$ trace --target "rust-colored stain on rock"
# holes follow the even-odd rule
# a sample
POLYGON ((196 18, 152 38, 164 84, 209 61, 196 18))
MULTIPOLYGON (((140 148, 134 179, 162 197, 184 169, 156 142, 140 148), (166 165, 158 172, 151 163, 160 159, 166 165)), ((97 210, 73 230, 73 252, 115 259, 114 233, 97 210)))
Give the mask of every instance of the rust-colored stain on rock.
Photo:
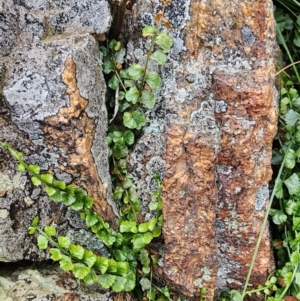
POLYGON ((83 185, 87 192, 95 201, 93 209, 101 216, 110 222, 114 226, 116 226, 116 219, 111 207, 106 200, 106 189, 103 185, 99 177, 91 150, 95 129, 95 125, 93 119, 89 118, 85 111, 89 101, 80 96, 80 92, 77 86, 76 77, 76 65, 70 56, 65 61, 65 68, 62 75, 62 80, 67 86, 66 92, 70 97, 70 106, 61 108, 56 115, 46 118, 44 127, 45 141, 51 150, 54 146, 61 148, 65 158, 61 161, 63 162, 60 166, 61 170, 73 175, 76 179, 77 184, 83 185), (67 164, 65 164, 66 160, 67 157, 67 164))
MULTIPOLYGON (((271 0, 190 0, 190 16, 181 32, 187 51, 181 54, 181 65, 187 66, 200 61, 198 74, 204 74, 207 81, 202 90, 197 86, 188 92, 194 97, 176 102, 166 103, 166 108, 172 115, 166 129, 166 172, 164 180, 163 209, 164 223, 163 232, 165 242, 162 272, 166 281, 179 291, 194 300, 198 300, 201 287, 208 289, 204 300, 208 301, 218 297, 221 290, 241 287, 244 282, 268 202, 268 182, 271 178, 271 158, 272 142, 276 132, 277 116, 274 86, 275 29, 271 0), (208 104, 208 114, 201 113, 204 103, 208 104), (205 126, 201 126, 208 116, 211 121, 205 126), (214 106, 212 116, 210 115, 209 106, 214 106)), ((267 230, 265 235, 250 283, 255 286, 264 282, 273 265, 273 259, 267 230)), ((180 76, 176 78, 177 87, 187 85, 180 76)))
POLYGON ((209 48, 214 53, 214 57, 220 59, 224 58, 224 50, 229 49, 235 51, 239 51, 241 55, 244 54, 249 57, 253 56, 259 60, 268 59, 271 51, 267 48, 274 47, 270 44, 275 40, 275 30, 273 14, 271 8, 272 4, 271 1, 257 0, 245 0, 241 1, 233 0, 227 0, 223 1, 217 0, 204 1, 198 0, 192 0, 190 7, 191 18, 186 24, 184 29, 185 37, 185 44, 188 50, 189 56, 198 57, 198 52, 202 46, 209 48))
POLYGON ((167 149, 166 160, 168 164, 165 177, 164 186, 164 206, 163 210, 164 222, 165 253, 164 260, 164 272, 166 277, 172 284, 180 287, 181 292, 187 295, 193 295, 199 293, 193 282, 204 277, 203 284, 209 291, 213 291, 215 282, 217 268, 216 264, 217 258, 217 253, 215 235, 215 231, 213 226, 215 219, 215 202, 217 198, 216 180, 215 175, 214 164, 216 164, 216 155, 213 149, 208 147, 194 134, 188 132, 187 129, 179 125, 172 125, 167 132, 167 149))
MULTIPOLYGON (((214 83, 215 95, 217 99, 225 99, 227 103, 227 109, 225 113, 215 114, 221 130, 221 150, 218 157, 219 170, 218 175, 220 185, 219 194, 219 200, 217 208, 217 221, 221 229, 217 234, 219 244, 231 246, 226 249, 222 249, 221 255, 231 262, 230 272, 225 275, 233 281, 227 285, 231 288, 238 288, 238 282, 243 283, 248 271, 248 267, 258 236, 265 213, 264 209, 267 204, 267 197, 263 200, 258 192, 261 187, 266 187, 271 178, 272 173, 270 166, 271 162, 272 141, 276 133, 277 115, 276 108, 274 104, 275 92, 272 85, 274 73, 273 67, 268 66, 255 71, 245 72, 232 76, 224 72, 214 72, 214 83), (261 205, 256 203, 266 201, 261 205)), ((272 268, 272 260, 270 240, 266 231, 257 259, 256 266, 253 271, 251 281, 256 284, 263 283, 272 268)))

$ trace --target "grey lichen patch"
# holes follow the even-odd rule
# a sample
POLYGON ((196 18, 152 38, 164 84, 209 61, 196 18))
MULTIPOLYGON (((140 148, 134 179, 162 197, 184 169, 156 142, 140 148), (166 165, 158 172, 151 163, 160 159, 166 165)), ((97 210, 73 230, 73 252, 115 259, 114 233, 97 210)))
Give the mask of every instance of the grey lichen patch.
POLYGON ((254 34, 252 33, 251 28, 246 25, 245 24, 241 30, 242 38, 243 42, 247 44, 251 47, 252 47, 256 40, 256 38, 254 34))
POLYGON ((13 177, 12 182, 14 188, 16 188, 25 189, 25 185, 27 181, 27 177, 22 174, 21 172, 17 172, 15 176, 13 177))
MULTIPOLYGON (((43 132, 39 123, 52 114, 57 113, 60 107, 67 104, 68 99, 65 93, 65 86, 60 80, 56 69, 52 70, 45 63, 51 56, 56 62, 56 56, 53 52, 53 46, 38 43, 34 46, 29 46, 17 48, 11 55, 12 60, 7 64, 14 64, 7 71, 7 75, 6 82, 3 93, 6 100, 12 109, 12 118, 16 125, 23 131, 28 134, 32 142, 41 146, 43 139, 43 132), (47 80, 45 76, 47 73, 47 80)), ((60 65, 59 72, 63 71, 63 65, 60 65)), ((62 52, 65 57, 67 54, 62 52)))
POLYGON ((65 211, 65 216, 68 221, 69 225, 71 226, 78 231, 80 230, 78 229, 87 229, 87 228, 84 221, 80 218, 79 213, 69 208, 65 207, 62 205, 61 204, 61 209, 65 211))
POLYGON ((231 276, 232 267, 236 266, 238 269, 240 266, 239 262, 233 261, 229 261, 221 252, 219 261, 218 278, 216 289, 220 292, 230 284, 233 284, 238 286, 242 286, 243 284, 242 282, 236 279, 233 279, 231 276))
POLYGON ((14 44, 16 43, 17 37, 20 31, 20 29, 18 26, 18 12, 14 3, 15 2, 11 0, 7 0, 5 1, 1 1, 0 14, 1 14, 0 25, 0 55, 7 55, 10 51, 14 44))
POLYGON ((24 184, 21 180, 22 175, 21 173, 17 173, 11 180, 10 177, 6 174, 2 174, 4 173, 0 172, 0 196, 2 196, 8 191, 18 188, 24 189, 24 184))
POLYGON ((268 185, 264 185, 260 187, 259 188, 257 191, 255 201, 255 209, 258 211, 260 211, 264 209, 266 203, 269 198, 269 189, 268 185))
MULTIPOLYGON (((179 113, 187 111, 187 108, 193 104, 195 108, 200 110, 200 99, 205 97, 207 102, 211 102, 210 96, 206 94, 206 92, 210 84, 208 79, 204 71, 205 67, 200 59, 196 60, 186 61, 185 64, 179 64, 177 60, 171 57, 169 65, 167 65, 163 73, 163 77, 164 85, 162 91, 162 96, 165 102, 167 114, 166 115, 167 122, 181 124, 189 124, 191 115, 179 113)), ((212 109, 209 116, 213 118, 214 113, 212 109)))
POLYGON ((257 134, 257 138, 263 138, 265 134, 265 129, 264 128, 260 128, 257 134))
POLYGON ((215 112, 218 113, 225 113, 227 109, 227 105, 228 106, 225 100, 218 100, 216 101, 215 112))
POLYGON ((15 33, 17 28, 22 28, 22 30, 17 37, 19 41, 26 42, 30 42, 48 38, 54 35, 65 33, 77 32, 100 33, 108 32, 111 22, 111 17, 108 2, 103 0, 99 1, 95 0, 83 0, 79 2, 72 0, 66 2, 64 1, 36 0, 25 4, 22 2, 11 6, 17 11, 18 17, 18 25, 13 27, 15 33))
POLYGON ((249 129, 254 127, 256 123, 256 121, 244 119, 242 121, 242 125, 243 129, 248 130, 249 130, 249 129))
POLYGON ((0 173, 0 196, 3 196, 6 192, 7 190, 11 190, 13 187, 12 183, 8 175, 7 175, 0 173))
POLYGON ((164 135, 158 132, 158 133, 143 134, 145 135, 139 139, 133 151, 130 156, 129 161, 129 167, 134 177, 134 183, 136 184, 141 200, 142 207, 141 212, 143 216, 148 219, 152 216, 149 212, 149 205, 151 201, 154 201, 152 197, 152 193, 157 189, 157 185, 154 178, 155 174, 159 174, 161 181, 163 181, 165 169, 164 153, 165 155, 164 135))
MULTIPOLYGON (((222 131, 228 133, 232 133, 232 130, 234 127, 235 131, 235 135, 245 134, 244 133, 244 132, 251 129, 252 131, 257 122, 253 120, 248 120, 247 118, 234 115, 231 116, 225 115, 222 121, 223 122, 222 127, 222 131)), ((232 142, 235 143, 235 139, 233 139, 232 142)), ((231 138, 234 138, 233 134, 231 138)))
POLYGON ((194 285, 200 288, 206 287, 205 286, 205 281, 209 281, 212 277, 211 276, 211 272, 207 267, 203 267, 202 269, 201 267, 201 271, 202 277, 194 280, 194 285))
POLYGON ((71 300, 94 301, 112 301, 113 299, 109 293, 104 291, 99 287, 79 284, 78 280, 74 279, 64 272, 60 270, 57 266, 47 266, 49 267, 29 268, 21 268, 16 270, 10 274, 3 277, 0 271, 0 292, 1 300, 5 301, 12 300, 21 300, 44 301, 56 299, 63 300, 69 299, 71 300))
MULTIPOLYGON (((190 19, 189 8, 190 10, 190 0, 175 0, 171 6, 167 7, 166 12, 165 14, 168 19, 172 22, 175 29, 173 32, 179 34, 186 24, 186 21, 190 19)), ((160 4, 160 0, 155 0, 156 4, 160 4)))
POLYGON ((72 179, 71 175, 67 173, 60 170, 60 169, 57 168, 53 171, 55 171, 55 174, 58 180, 62 181, 68 184, 72 181, 72 179))
POLYGON ((160 179, 163 179, 164 178, 165 168, 165 161, 159 156, 153 156, 146 164, 146 168, 148 172, 149 175, 148 188, 151 191, 149 192, 153 192, 157 190, 157 185, 153 178, 156 173, 158 175, 160 179))
POLYGON ((32 206, 30 205, 34 204, 34 201, 28 196, 27 195, 24 199, 24 202, 27 207, 32 206))
POLYGON ((235 208, 233 207, 237 206, 235 204, 231 204, 231 208, 230 206, 228 206, 230 210, 229 216, 225 217, 223 220, 223 222, 227 229, 228 233, 228 234, 239 235, 241 231, 247 231, 248 223, 239 219, 239 216, 235 208))
POLYGON ((233 172, 233 168, 232 166, 228 166, 221 164, 220 163, 217 167, 217 170, 218 174, 222 174, 226 175, 230 177, 230 174, 231 176, 233 172))
POLYGON ((86 229, 70 229, 66 232, 66 236, 70 237, 71 240, 73 244, 80 244, 86 247, 90 250, 99 252, 103 255, 102 256, 108 257, 112 256, 108 250, 101 240, 96 237, 95 236, 95 235, 86 229))
POLYGON ((13 283, 7 279, 3 277, 0 277, 0 295, 1 299, 0 300, 5 300, 5 298, 10 298, 8 297, 7 297, 6 293, 8 289, 12 289, 13 287, 13 283))
POLYGON ((9 211, 5 209, 0 209, 0 218, 5 219, 9 216, 9 211))
MULTIPOLYGON (((225 71, 229 74, 233 75, 234 76, 239 72, 238 70, 248 71, 252 70, 253 61, 252 60, 248 60, 245 58, 241 58, 239 54, 238 56, 233 55, 228 58, 225 58, 220 62, 215 61, 216 64, 212 64, 209 68, 210 70, 210 74, 214 74, 212 73, 216 71, 214 70, 221 70, 225 71)), ((211 60, 214 61, 214 58, 211 60)))
POLYGON ((215 106, 212 97, 211 97, 206 100, 202 101, 198 110, 192 112, 191 115, 191 120, 190 124, 189 129, 192 132, 201 133, 201 135, 204 135, 208 133, 215 135, 219 132, 218 131, 216 124, 214 113, 214 108, 215 106))

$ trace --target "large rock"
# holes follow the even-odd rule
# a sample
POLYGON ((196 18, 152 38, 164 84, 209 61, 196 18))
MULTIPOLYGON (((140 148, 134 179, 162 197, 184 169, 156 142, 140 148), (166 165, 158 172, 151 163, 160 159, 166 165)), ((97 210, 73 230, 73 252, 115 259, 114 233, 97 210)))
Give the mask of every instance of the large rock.
MULTIPOLYGON (((106 141, 107 117, 105 102, 106 85, 100 67, 98 43, 92 34, 108 32, 111 21, 111 17, 107 1, 38 1, 1 1, 1 22, 7 26, 0 26, 1 47, 0 68, 0 140, 9 142, 14 147, 24 153, 26 162, 39 164, 44 171, 50 171, 59 179, 68 183, 72 183, 82 186, 95 200, 94 209, 115 227, 117 211, 111 197, 111 186, 108 162, 108 151, 106 141)), ((39 251, 28 235, 27 230, 34 216, 40 215, 42 227, 54 220, 60 231, 69 233, 84 226, 77 215, 50 201, 40 188, 34 188, 29 180, 28 175, 16 171, 16 164, 3 149, 0 149, 0 261, 15 261, 23 259, 40 260, 48 256, 43 252, 39 251)))
POLYGON ((52 1, 48 0, 30 0, 26 1, 0 0, 0 11, 1 15, 0 20, 0 55, 8 54, 13 46, 22 43, 31 43, 57 35, 64 33, 69 33, 73 34, 82 33, 100 34, 108 31, 111 23, 110 11, 106 0, 84 0, 78 1, 72 0, 68 1, 56 0, 52 1))
MULTIPOLYGON (((173 27, 172 31, 174 45, 164 70, 160 101, 154 111, 159 115, 149 115, 150 125, 138 142, 129 160, 144 199, 144 214, 147 219, 147 206, 151 201, 151 179, 157 170, 163 176, 163 208, 164 224, 163 231, 164 243, 160 274, 173 288, 192 298, 197 298, 202 287, 207 289, 206 300, 211 300, 224 290, 241 287, 245 280, 247 271, 261 226, 269 196, 268 182, 271 178, 271 149, 276 130, 277 116, 274 85, 275 47, 275 27, 271 0, 229 0, 225 1, 175 0, 165 11, 173 27)), ((153 23, 153 16, 160 8, 160 1, 138 1, 133 15, 130 39, 128 50, 130 60, 144 62, 145 42, 137 38, 142 26, 153 23)), ((273 267, 273 260, 269 237, 266 231, 250 283, 254 285, 262 284, 273 267)))

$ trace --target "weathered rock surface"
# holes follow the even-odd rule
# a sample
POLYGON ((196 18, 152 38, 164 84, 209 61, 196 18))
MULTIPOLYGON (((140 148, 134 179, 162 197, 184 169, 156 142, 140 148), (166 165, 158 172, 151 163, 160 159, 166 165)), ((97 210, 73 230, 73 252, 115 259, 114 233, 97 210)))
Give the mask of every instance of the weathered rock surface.
MULTIPOLYGON (((160 100, 156 108, 164 108, 163 118, 149 117, 150 124, 131 155, 130 162, 136 177, 137 186, 143 189, 145 212, 151 199, 151 170, 143 167, 153 160, 164 162, 165 169, 160 168, 160 174, 164 175, 163 217, 165 222, 163 230, 164 242, 163 260, 159 274, 176 289, 193 298, 197 298, 202 287, 207 289, 206 300, 211 300, 225 289, 242 287, 259 232, 269 196, 268 183, 271 177, 270 165, 272 140, 276 132, 277 118, 274 83, 275 38, 272 2, 264 0, 228 0, 224 1, 174 0, 172 5, 167 8, 166 14, 173 26, 171 33, 175 42, 163 73, 163 84, 160 100), (152 145, 144 143, 153 136, 152 145)), ((161 8, 160 1, 138 1, 130 24, 131 33, 128 51, 130 60, 143 62, 145 43, 137 36, 143 25, 153 23, 153 15, 161 8)), ((263 283, 273 266, 273 259, 268 235, 266 232, 250 284, 256 285, 263 283)))
POLYGON ((85 0, 77 1, 73 0, 67 1, 57 0, 53 1, 47 0, 30 0, 26 1, 0 0, 0 7, 1 16, 0 21, 0 55, 8 54, 13 46, 22 43, 29 43, 64 33, 72 33, 70 34, 83 33, 100 34, 108 31, 111 23, 111 18, 107 0, 85 0))
MULTIPOLYGON (((108 32, 111 18, 107 1, 36 1, 1 1, 0 38, 1 36, 0 79, 0 141, 7 141, 14 147, 23 152, 28 162, 39 164, 43 170, 53 172, 58 179, 82 186, 95 200, 95 210, 114 226, 117 212, 111 199, 111 190, 106 141, 107 117, 105 102, 106 85, 100 67, 98 43, 91 34, 108 32)), ((15 261, 24 259, 40 260, 47 257, 44 252, 40 252, 27 234, 27 230, 34 216, 40 215, 42 227, 53 221, 59 226, 59 231, 66 233, 83 226, 77 215, 50 201, 40 189, 32 187, 27 174, 16 172, 16 165, 4 150, 0 148, 0 261, 15 261)))
POLYGON ((113 296, 110 293, 102 291, 99 286, 88 286, 81 283, 73 278, 70 273, 62 271, 58 266, 44 265, 37 267, 33 266, 14 269, 5 268, 5 274, 1 269, 0 274, 0 301, 23 301, 27 300, 38 301, 54 300, 59 301, 110 301, 114 300, 113 296))
MULTIPOLYGON (((219 199, 218 203, 216 224, 220 258, 217 287, 222 287, 225 283, 231 288, 237 288, 243 283, 248 270, 248 265, 259 234, 269 194, 268 183, 271 177, 270 161, 274 134, 276 130, 276 111, 274 103, 275 94, 274 89, 270 84, 273 71, 269 64, 254 71, 245 72, 231 75, 222 71, 214 74, 215 97, 220 100, 226 100, 226 112, 218 112, 216 116, 222 132, 221 149, 218 158, 219 199)), ((256 267, 252 275, 252 281, 257 284, 264 282, 268 271, 271 269, 270 252, 270 239, 268 233, 265 233, 257 259, 256 267)))
MULTIPOLYGON (((175 42, 168 61, 162 72, 163 84, 156 107, 148 116, 149 124, 130 155, 129 162, 142 198, 144 218, 150 217, 147 207, 151 200, 151 192, 155 190, 154 174, 159 173, 163 179, 164 246, 157 274, 176 290, 193 299, 198 299, 201 287, 207 288, 206 300, 211 300, 223 290, 240 287, 243 283, 261 225, 268 198, 268 182, 271 176, 270 164, 272 140, 276 131, 276 110, 274 84, 275 33, 271 0, 174 0, 165 12, 173 26, 171 33, 175 42)), ((25 1, 0 1, 0 39, 0 140, 9 142, 24 153, 27 162, 37 163, 63 181, 80 185, 96 200, 95 210, 114 226, 117 212, 112 201, 105 138, 107 120, 105 106, 105 84, 99 66, 99 55, 97 43, 91 34, 107 32, 111 21, 107 1, 49 1, 45 0, 25 1)), ((78 231, 83 225, 73 213, 48 200, 41 190, 32 186, 27 175, 18 173, 8 154, 0 148, 0 261, 14 261, 22 259, 41 260, 48 256, 37 249, 26 233, 33 216, 40 215, 42 227, 52 221, 58 224, 60 233, 64 232, 95 250, 106 251, 99 242, 81 238, 90 235, 84 230, 78 231)), ((147 42, 140 39, 141 26, 153 23, 153 16, 161 7, 160 0, 137 0, 127 25, 129 36, 128 59, 134 62, 144 62, 147 42)), ((273 264, 268 234, 266 232, 250 284, 256 285, 263 282, 273 264)), ((2 291, 3 298, 14 298, 10 275, 2 291)), ((28 271, 18 281, 30 277, 39 278, 43 272, 28 271)), ((69 292, 58 288, 59 298, 67 300, 69 292)), ((52 298, 49 294, 33 298, 52 298)), ((77 292, 69 298, 77 299, 77 292)), ((159 69, 154 63, 151 69, 159 69)))

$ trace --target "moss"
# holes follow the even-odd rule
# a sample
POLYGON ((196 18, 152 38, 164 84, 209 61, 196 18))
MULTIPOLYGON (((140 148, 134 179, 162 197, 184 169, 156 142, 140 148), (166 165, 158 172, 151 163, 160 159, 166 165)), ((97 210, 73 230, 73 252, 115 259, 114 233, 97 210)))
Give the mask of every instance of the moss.
POLYGON ((52 28, 48 17, 44 16, 43 25, 44 33, 42 37, 41 36, 41 40, 42 40, 52 37, 55 33, 53 28, 52 28))
POLYGON ((0 262, 8 262, 6 258, 4 257, 2 249, 0 247, 0 262))

